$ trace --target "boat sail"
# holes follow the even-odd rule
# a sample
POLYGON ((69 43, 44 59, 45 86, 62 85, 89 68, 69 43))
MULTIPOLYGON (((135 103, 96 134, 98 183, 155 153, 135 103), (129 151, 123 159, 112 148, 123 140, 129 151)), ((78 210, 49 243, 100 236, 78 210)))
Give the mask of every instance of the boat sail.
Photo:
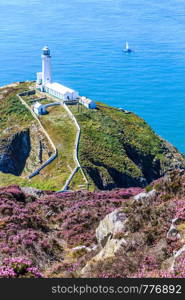
POLYGON ((126 40, 125 49, 128 50, 129 49, 129 45, 127 41, 126 40))
POLYGON ((131 48, 129 46, 128 42, 126 40, 125 47, 123 50, 125 52, 132 52, 131 48))

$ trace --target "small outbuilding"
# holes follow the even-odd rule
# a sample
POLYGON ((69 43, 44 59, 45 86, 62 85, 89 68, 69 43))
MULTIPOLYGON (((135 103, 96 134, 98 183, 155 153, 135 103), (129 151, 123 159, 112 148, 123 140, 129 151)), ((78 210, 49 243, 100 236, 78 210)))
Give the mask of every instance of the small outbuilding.
POLYGON ((47 114, 47 112, 45 108, 45 106, 38 102, 36 102, 33 106, 33 111, 38 115, 42 115, 47 114))
POLYGON ((96 103, 92 100, 83 96, 81 98, 80 96, 79 103, 80 103, 89 109, 95 109, 96 107, 96 103))

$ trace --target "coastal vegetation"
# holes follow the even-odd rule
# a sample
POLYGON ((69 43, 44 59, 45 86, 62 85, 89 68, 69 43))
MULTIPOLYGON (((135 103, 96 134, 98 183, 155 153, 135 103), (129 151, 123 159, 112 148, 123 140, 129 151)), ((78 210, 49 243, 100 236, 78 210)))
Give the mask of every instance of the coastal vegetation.
POLYGON ((184 167, 184 157, 173 147, 158 136, 143 119, 132 113, 114 108, 98 102, 97 110, 90 110, 83 107, 70 106, 71 111, 73 112, 81 128, 81 137, 79 149, 79 156, 80 162, 90 182, 94 184, 96 188, 103 189, 109 189, 117 187, 140 186, 145 186, 166 173, 168 169, 173 168, 177 165, 184 167))
POLYGON ((29 88, 30 84, 30 82, 25 83, 17 84, 3 88, 0 89, 0 113, 1 111, 0 118, 0 137, 2 134, 3 130, 12 127, 16 129, 17 129, 15 125, 19 125, 19 128, 24 128, 29 125, 29 124, 33 119, 33 118, 29 111, 22 105, 21 105, 19 100, 15 94, 20 93, 29 88))
MULTIPOLYGON (((81 128, 81 133, 78 151, 78 155, 82 169, 88 178, 88 187, 80 170, 75 174, 69 186, 71 190, 88 189, 92 191, 96 189, 105 190, 109 190, 118 187, 125 187, 138 186, 143 187, 148 185, 154 180, 164 175, 167 171, 178 167, 183 169, 185 166, 184 156, 177 151, 174 147, 163 140, 156 134, 144 120, 133 113, 115 108, 101 103, 97 103, 97 109, 88 109, 81 105, 70 105, 68 106, 76 118, 81 128)), ((74 149, 76 134, 76 127, 63 106, 54 106, 47 108, 49 114, 38 116, 43 126, 48 133, 58 151, 58 157, 35 177, 28 179, 29 175, 38 168, 52 155, 53 151, 46 137, 40 128, 38 123, 33 117, 27 108, 21 103, 16 95, 21 92, 34 88, 34 83, 24 82, 5 87, 0 90, 0 99, 2 104, 0 108, 1 116, 0 123, 1 121, 0 143, 2 167, 0 174, 0 185, 5 186, 16 183, 22 186, 31 186, 39 189, 52 190, 61 190, 72 171, 75 167, 74 154, 74 149), (11 161, 23 156, 23 170, 11 165, 11 161), (5 162, 9 161, 9 168, 4 171, 5 167, 5 162), (22 155, 14 150, 19 148, 23 151, 22 155), (13 154, 17 152, 17 157, 13 154), (25 139, 28 141, 25 145, 25 139)), ((23 96, 24 101, 31 107, 36 99, 43 98, 42 103, 47 104, 57 99, 38 92, 36 94, 28 96, 23 96)))
POLYGON ((184 186, 185 178, 184 171, 175 170, 171 172, 166 176, 152 183, 150 192, 137 188, 117 189, 110 191, 100 191, 94 192, 80 191, 64 193, 43 192, 39 195, 37 191, 27 188, 23 190, 16 185, 0 189, 0 249, 0 277, 16 278, 29 277, 42 277, 75 278, 84 277, 88 278, 97 277, 103 278, 132 277, 185 277, 185 271, 184 240, 185 232, 185 209, 184 202, 185 190, 184 186), (164 195, 169 195, 165 199, 164 195))
MULTIPOLYGON (((5 109, 1 111, 6 117, 4 120, 5 133, 3 130, 1 136, 1 147, 3 142, 5 144, 5 148, 9 138, 17 132, 22 132, 26 128, 30 128, 31 142, 31 149, 30 156, 24 170, 20 176, 13 176, 15 175, 0 172, 0 178, 2 179, 0 185, 3 186, 15 183, 19 184, 22 186, 31 186, 40 189, 60 190, 64 185, 72 170, 75 166, 74 156, 74 145, 76 134, 76 129, 73 123, 69 117, 66 110, 61 106, 47 108, 49 114, 40 117, 40 120, 43 126, 47 131, 55 145, 58 151, 58 157, 49 165, 40 172, 40 174, 28 181, 28 175, 32 173, 42 162, 39 162, 38 156, 40 144, 42 143, 42 161, 47 160, 52 153, 52 150, 43 134, 39 129, 39 127, 29 111, 25 106, 21 104, 16 94, 31 88, 30 83, 26 84, 19 84, 17 89, 14 90, 14 98, 9 98, 10 94, 3 97, 5 109)), ((74 190, 80 185, 86 185, 80 171, 75 177, 73 182, 71 183, 74 190)), ((22 97, 31 107, 33 99, 39 98, 38 94, 30 97, 22 97)), ((53 100, 46 98, 43 102, 46 104, 53 100)))
MULTIPOLYGON (((185 167, 184 156, 171 145, 155 134, 144 120, 133 113, 98 103, 97 109, 89 110, 79 105, 69 105, 80 126, 81 132, 78 154, 81 165, 89 181, 88 192, 81 170, 77 171, 70 185, 70 190, 64 193, 56 192, 61 189, 75 165, 73 154, 76 135, 76 127, 63 106, 48 107, 48 114, 38 117, 58 150, 58 158, 30 180, 27 176, 51 156, 53 150, 33 116, 20 102, 17 93, 33 88, 33 83, 26 82, 0 88, 1 113, 0 158, 0 197, 0 278, 30 278, 47 277, 72 278, 95 277, 103 278, 132 277, 185 277, 185 208, 184 204, 185 190, 185 167)), ((23 98, 30 106, 40 94, 23 98)), ((52 99, 46 97, 42 102, 48 104, 52 99)))

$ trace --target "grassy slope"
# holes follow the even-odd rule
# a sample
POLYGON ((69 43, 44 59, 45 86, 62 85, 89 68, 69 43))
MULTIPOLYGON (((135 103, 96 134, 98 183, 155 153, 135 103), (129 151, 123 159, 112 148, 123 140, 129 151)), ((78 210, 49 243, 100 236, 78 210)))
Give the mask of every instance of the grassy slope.
MULTIPOLYGON (((55 145, 58 150, 58 158, 51 164, 42 170, 41 174, 33 179, 33 183, 39 187, 46 189, 55 189, 53 190, 61 189, 70 174, 72 169, 76 166, 73 158, 73 154, 74 144, 76 133, 76 129, 74 125, 70 119, 64 108, 60 106, 53 107, 48 108, 49 114, 44 116, 40 117, 40 119, 44 127, 47 131, 51 137, 55 145)), ((82 176, 80 176, 79 180, 73 188, 76 189, 78 184, 84 184, 82 176)))
POLYGON ((108 171, 107 168, 113 168, 117 171, 132 177, 138 177, 143 175, 141 169, 128 156, 125 149, 125 145, 131 145, 138 153, 142 153, 145 155, 154 155, 156 159, 160 159, 161 163, 165 159, 162 152, 160 138, 155 134, 147 123, 143 119, 132 113, 128 114, 100 103, 99 110, 89 110, 83 107, 79 109, 74 106, 70 106, 70 108, 76 116, 82 130, 79 152, 80 161, 88 176, 88 169, 92 168, 100 173, 104 180, 108 182, 112 180, 108 171))
MULTIPOLYGON (((100 103, 98 110, 89 110, 80 105, 79 111, 77 106, 70 106, 78 121, 81 127, 81 136, 79 150, 79 158, 82 166, 91 183, 90 190, 96 188, 97 184, 92 177, 89 170, 93 170, 94 174, 100 176, 107 185, 115 182, 115 178, 112 177, 110 170, 116 171, 118 175, 123 174, 131 178, 139 178, 143 176, 143 172, 139 164, 144 164, 147 156, 153 156, 163 164, 170 165, 166 159, 163 152, 161 139, 157 136, 143 119, 132 113, 128 114, 100 103), (138 164, 127 154, 127 145, 131 146, 137 154, 143 156, 142 161, 138 164)), ((42 171, 40 175, 30 180, 20 177, 0 173, 0 186, 16 183, 26 186, 31 186, 42 189, 49 189, 56 190, 61 189, 70 173, 70 170, 74 168, 73 151, 76 130, 73 123, 69 118, 65 110, 60 106, 48 108, 49 114, 40 117, 41 121, 53 140, 59 152, 59 157, 51 164, 42 171)), ((18 125, 20 129, 27 127, 33 120, 31 115, 15 96, 19 92, 28 89, 30 83, 24 83, 19 85, 17 89, 12 88, 10 93, 0 98, 1 104, 0 110, 1 114, 0 124, 2 129, 13 126, 18 125)), ((77 172, 72 181, 70 189, 79 189, 79 185, 84 186, 84 182, 81 172, 77 172)), ((51 98, 43 101, 43 103, 51 102, 51 98)), ((31 105, 30 98, 24 98, 31 105)))
POLYGON ((34 120, 33 119, 33 118, 29 111, 22 105, 20 105, 20 102, 16 96, 16 94, 21 92, 22 91, 27 90, 30 85, 30 83, 23 83, 19 85, 20 86, 10 88, 6 88, 0 89, 0 96, 1 94, 0 103, 0 136, 1 136, 2 131, 8 127, 13 127, 11 126, 19 125, 19 129, 29 126, 30 121, 34 120))
MULTIPOLYGON (((75 166, 73 155, 74 144, 76 133, 76 128, 63 107, 59 106, 51 107, 47 109, 49 113, 48 115, 41 116, 40 119, 44 127, 48 132, 58 150, 58 158, 51 163, 51 164, 41 171, 41 174, 29 180, 23 177, 18 177, 0 172, 0 186, 5 186, 16 183, 22 186, 30 186, 42 189, 58 190, 62 188, 71 171, 75 166)), ((17 90, 14 89, 13 93, 3 98, 3 105, 1 108, 1 114, 4 118, 0 120, 4 125, 0 127, 4 129, 18 124, 20 130, 26 127, 29 127, 30 123, 33 119, 29 112, 20 102, 16 96, 16 93, 29 89, 29 84, 21 84, 17 90)), ((74 189, 78 188, 79 183, 80 184, 84 185, 84 181, 81 173, 77 173, 71 186, 74 189)), ((32 96, 23 98, 29 103, 30 98, 36 98, 32 96)), ((44 100, 46 104, 47 100, 44 100)), ((51 102, 51 99, 47 101, 51 102)))

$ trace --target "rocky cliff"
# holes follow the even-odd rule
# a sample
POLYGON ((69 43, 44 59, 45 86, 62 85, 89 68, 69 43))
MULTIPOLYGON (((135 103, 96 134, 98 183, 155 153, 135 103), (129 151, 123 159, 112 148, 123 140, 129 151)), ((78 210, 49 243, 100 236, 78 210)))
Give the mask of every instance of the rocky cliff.
POLYGON ((4 135, 4 137, 0 139, 0 171, 4 173, 8 173, 12 174, 16 176, 20 176, 22 173, 24 169, 26 162, 26 161, 29 156, 31 148, 30 139, 30 134, 29 129, 24 129, 26 130, 20 131, 17 127, 17 132, 14 134, 10 135, 6 135, 7 131, 7 129, 4 135))
POLYGON ((18 176, 26 177, 38 167, 42 164, 43 161, 47 160, 51 153, 51 148, 46 138, 40 129, 37 123, 31 122, 28 128, 19 129, 19 126, 14 126, 5 130, 1 132, 0 145, 0 172, 7 174, 12 174, 18 176))

